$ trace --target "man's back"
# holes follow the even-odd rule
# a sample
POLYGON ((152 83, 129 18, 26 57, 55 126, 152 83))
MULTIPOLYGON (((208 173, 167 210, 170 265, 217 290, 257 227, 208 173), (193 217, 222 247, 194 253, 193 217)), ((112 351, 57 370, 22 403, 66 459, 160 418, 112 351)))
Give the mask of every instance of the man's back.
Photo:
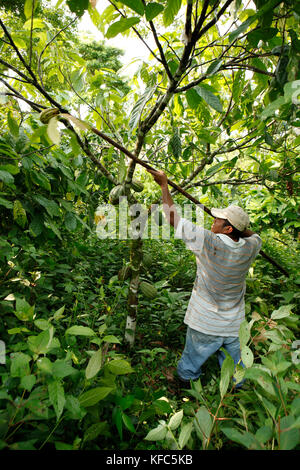
POLYGON ((225 234, 217 234, 197 226, 184 219, 180 219, 176 232, 176 237, 183 239, 189 249, 193 251, 196 256, 197 268, 197 275, 184 322, 193 329, 211 335, 238 336, 239 327, 244 318, 245 310, 244 300, 245 288, 245 279, 250 266, 260 249, 261 245, 261 240, 258 234, 235 242, 225 234))

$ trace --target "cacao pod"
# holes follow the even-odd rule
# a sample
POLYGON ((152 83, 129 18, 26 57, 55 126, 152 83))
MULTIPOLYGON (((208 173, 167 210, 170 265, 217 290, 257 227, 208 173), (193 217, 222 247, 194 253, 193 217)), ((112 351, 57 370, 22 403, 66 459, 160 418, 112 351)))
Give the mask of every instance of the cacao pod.
POLYGON ((109 198, 110 202, 114 205, 118 205, 119 203, 119 197, 125 195, 125 187, 122 185, 117 185, 110 191, 109 198))
POLYGON ((60 114, 60 112, 58 108, 47 108, 41 112, 39 117, 40 121, 44 124, 47 124, 50 120, 52 118, 60 114))
POLYGON ((152 262, 152 255, 149 253, 144 253, 143 257, 143 261, 142 261, 144 266, 149 268, 151 266, 152 262))
POLYGON ((143 183, 135 179, 133 179, 131 183, 131 185, 132 189, 136 192, 142 192, 144 188, 144 187, 143 183))
POLYGON ((131 273, 131 266, 129 265, 125 265, 120 269, 118 273, 118 277, 119 281, 123 281, 129 278, 129 277, 131 273))
POLYGON ((139 287, 142 294, 147 298, 152 300, 153 299, 157 296, 157 289, 150 283, 145 281, 141 281, 139 287))

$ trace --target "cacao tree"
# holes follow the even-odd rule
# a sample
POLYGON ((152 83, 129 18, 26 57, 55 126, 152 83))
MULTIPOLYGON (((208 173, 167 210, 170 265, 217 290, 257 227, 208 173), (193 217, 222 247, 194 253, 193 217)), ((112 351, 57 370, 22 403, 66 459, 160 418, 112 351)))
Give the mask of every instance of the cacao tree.
MULTIPOLYGON (((89 133, 89 129, 65 118, 61 120, 64 127, 58 132, 55 121, 47 126, 39 122, 39 113, 45 108, 57 108, 62 115, 70 114, 85 120, 138 157, 171 174, 181 187, 201 196, 203 203, 216 204, 222 194, 220 188, 230 188, 230 194, 243 199, 242 192, 244 187, 258 187, 262 200, 279 197, 277 191, 284 191, 293 202, 296 193, 299 137, 299 65, 300 61, 299 32, 299 5, 296 0, 243 2, 235 0, 219 1, 168 0, 157 3, 140 0, 113 2, 100 14, 94 1, 58 1, 52 12, 68 6, 72 17, 69 23, 55 27, 47 22, 43 1, 26 0, 24 4, 25 21, 19 20, 17 29, 7 10, 1 9, 0 80, 3 86, 3 96, 11 101, 11 108, 7 116, 7 124, 13 134, 27 124, 34 130, 28 138, 39 145, 45 137, 52 145, 69 145, 76 156, 84 154, 101 177, 107 180, 107 189, 122 185, 122 192, 132 202, 155 202, 147 195, 133 190, 133 179, 139 171, 135 161, 127 159, 119 151, 107 145, 107 141, 89 133), (91 50, 96 51, 98 46, 75 46, 67 32, 87 10, 93 22, 107 39, 130 34, 141 40, 149 52, 149 60, 142 63, 129 88, 127 84, 121 86, 116 70, 90 64, 91 50), (25 113, 19 109, 20 100, 31 108, 25 113)), ((142 239, 131 240, 129 293, 127 326, 134 331, 141 283, 140 272, 143 259, 142 239)), ((295 211, 288 209, 285 224, 297 236, 295 211)), ((32 224, 31 216, 17 204, 15 211, 26 226, 25 217, 32 224)), ((252 207, 250 194, 247 201, 254 217, 258 207, 252 207)), ((5 174, 4 184, 9 184, 10 177, 5 174)), ((275 227, 279 218, 270 218, 275 227)))

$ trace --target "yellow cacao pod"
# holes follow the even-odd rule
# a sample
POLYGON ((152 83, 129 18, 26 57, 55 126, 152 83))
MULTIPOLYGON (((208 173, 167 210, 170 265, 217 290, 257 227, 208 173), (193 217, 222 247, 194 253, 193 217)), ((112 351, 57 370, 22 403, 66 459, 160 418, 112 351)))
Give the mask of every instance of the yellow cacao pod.
POLYGON ((44 124, 47 124, 50 120, 52 118, 60 114, 60 112, 58 108, 49 108, 51 109, 46 109, 41 112, 39 117, 40 121, 44 124))

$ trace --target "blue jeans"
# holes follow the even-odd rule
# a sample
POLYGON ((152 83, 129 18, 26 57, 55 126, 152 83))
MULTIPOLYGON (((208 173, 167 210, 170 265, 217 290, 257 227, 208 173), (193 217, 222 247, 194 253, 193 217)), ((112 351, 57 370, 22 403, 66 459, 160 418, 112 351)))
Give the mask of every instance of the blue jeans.
MULTIPOLYGON (((216 352, 220 367, 221 367, 226 355, 218 349, 222 347, 228 352, 233 359, 235 366, 240 360, 240 365, 244 367, 244 365, 240 359, 240 343, 238 337, 228 337, 209 335, 200 332, 187 327, 186 340, 185 347, 177 367, 177 372, 180 378, 185 381, 194 380, 198 379, 201 374, 201 367, 210 356, 216 352)), ((244 379, 235 386, 240 387, 244 383, 244 379)))

